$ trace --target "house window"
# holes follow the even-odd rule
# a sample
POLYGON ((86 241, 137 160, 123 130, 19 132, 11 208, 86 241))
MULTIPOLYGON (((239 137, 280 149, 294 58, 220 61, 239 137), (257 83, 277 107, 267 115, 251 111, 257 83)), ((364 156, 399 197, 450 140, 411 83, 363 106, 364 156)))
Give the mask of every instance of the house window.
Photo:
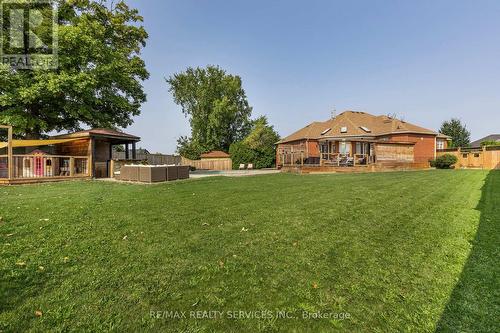
POLYGON ((474 156, 476 158, 480 157, 480 154, 479 153, 475 153, 474 156))
POLYGON ((347 133, 347 128, 348 127, 344 126, 342 128, 341 126, 340 132, 343 133, 347 133))
POLYGON ((436 144, 437 144, 437 149, 444 149, 444 141, 442 140, 438 140, 436 144))

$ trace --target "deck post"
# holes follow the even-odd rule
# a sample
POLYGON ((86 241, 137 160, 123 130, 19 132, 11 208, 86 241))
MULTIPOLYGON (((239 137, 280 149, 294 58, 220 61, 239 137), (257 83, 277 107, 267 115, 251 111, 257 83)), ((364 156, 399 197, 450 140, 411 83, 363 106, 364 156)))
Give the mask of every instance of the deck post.
POLYGON ((132 144, 132 159, 135 160, 136 160, 137 157, 136 152, 136 144, 135 140, 132 144))
POLYGON ((74 168, 75 166, 74 161, 74 157, 70 157, 70 176, 74 176, 74 168))
POLYGON ((114 178, 114 166, 115 162, 112 158, 110 161, 109 174, 109 178, 114 178))
POLYGON ((89 175, 92 179, 94 176, 94 139, 91 137, 89 140, 89 144, 88 161, 89 161, 88 168, 89 166, 88 171, 89 175))
POLYGON ((12 126, 9 126, 7 127, 8 131, 8 148, 7 146, 8 152, 7 150, 8 158, 8 178, 10 181, 13 177, 13 147, 12 143, 13 137, 13 130, 12 126))
POLYGON ((126 143, 124 144, 125 150, 125 159, 128 160, 129 160, 129 147, 128 143, 126 143))

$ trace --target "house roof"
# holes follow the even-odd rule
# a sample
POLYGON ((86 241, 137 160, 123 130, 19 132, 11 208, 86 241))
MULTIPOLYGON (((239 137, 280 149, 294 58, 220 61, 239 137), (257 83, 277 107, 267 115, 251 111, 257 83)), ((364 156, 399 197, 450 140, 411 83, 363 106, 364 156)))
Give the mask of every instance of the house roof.
POLYGON ((201 154, 201 158, 226 158, 230 157, 230 155, 222 151, 216 150, 201 154))
POLYGON ((295 132, 279 141, 278 143, 282 143, 304 139, 316 139, 332 137, 375 137, 389 134, 404 133, 413 133, 434 135, 438 136, 439 133, 407 122, 384 115, 376 116, 364 112, 354 111, 346 111, 333 118, 323 122, 314 122, 295 132))
POLYGON ((119 131, 113 129, 99 128, 95 128, 97 129, 92 129, 80 131, 75 132, 61 135, 54 136, 54 138, 74 138, 97 137, 102 137, 118 139, 122 139, 128 141, 140 141, 140 137, 129 134, 119 131))
POLYGON ((487 141, 496 141, 500 143, 500 134, 492 134, 470 143, 471 148, 472 147, 480 147, 482 142, 487 141))

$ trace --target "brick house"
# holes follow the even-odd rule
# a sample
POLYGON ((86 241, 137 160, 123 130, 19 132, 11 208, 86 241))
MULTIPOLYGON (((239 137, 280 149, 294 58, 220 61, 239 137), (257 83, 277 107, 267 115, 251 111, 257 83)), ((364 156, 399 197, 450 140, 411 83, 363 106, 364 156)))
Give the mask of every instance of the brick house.
POLYGON ((352 111, 346 111, 333 118, 322 122, 314 122, 295 132, 277 142, 277 166, 301 164, 342 166, 365 165, 379 163, 409 163, 427 165, 429 160, 435 158, 436 149, 443 149, 447 148, 448 137, 431 130, 400 120, 383 115, 375 116, 364 112, 352 111))

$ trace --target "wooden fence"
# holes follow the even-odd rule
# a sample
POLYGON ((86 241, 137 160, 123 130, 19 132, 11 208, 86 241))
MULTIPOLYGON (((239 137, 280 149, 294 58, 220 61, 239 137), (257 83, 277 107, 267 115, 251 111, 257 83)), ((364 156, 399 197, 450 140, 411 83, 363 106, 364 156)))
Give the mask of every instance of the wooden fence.
MULTIPOLYGON (((140 160, 147 161, 148 164, 153 165, 181 165, 181 157, 177 155, 154 154, 138 153, 136 155, 136 160, 140 160)), ((113 152, 113 160, 125 160, 126 158, 125 152, 113 152)), ((129 159, 131 158, 132 154, 129 154, 129 159)))
POLYGON ((475 168, 491 170, 492 169, 500 169, 500 146, 493 146, 495 147, 472 148, 461 148, 443 149, 437 151, 437 157, 446 154, 451 154, 457 157, 458 161, 455 165, 455 168, 475 168))
POLYGON ((231 158, 216 158, 210 159, 192 160, 181 156, 181 165, 187 165, 197 168, 195 169, 214 170, 232 170, 232 162, 231 158))

